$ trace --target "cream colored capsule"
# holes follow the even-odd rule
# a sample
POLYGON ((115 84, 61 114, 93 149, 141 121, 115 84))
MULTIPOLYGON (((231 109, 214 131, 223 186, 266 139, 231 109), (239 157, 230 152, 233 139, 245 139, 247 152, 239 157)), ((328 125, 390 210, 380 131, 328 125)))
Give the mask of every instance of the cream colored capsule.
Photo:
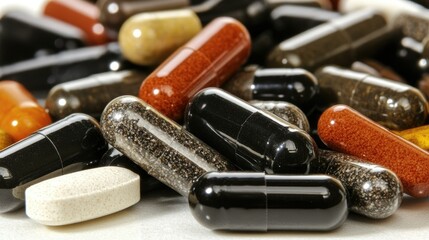
POLYGON ((178 10, 166 11, 143 13, 135 15, 127 20, 120 29, 119 36, 119 42, 123 55, 130 61, 136 64, 143 65, 155 65, 160 63, 164 60, 178 48, 197 34, 202 28, 201 23, 198 17, 192 10, 178 10))
POLYGON ((30 187, 25 191, 26 205, 26 214, 35 221, 45 225, 57 226, 81 222, 93 219, 120 211, 133 205, 140 200, 140 179, 139 175, 127 169, 119 167, 101 167, 68 174, 41 182, 30 187))

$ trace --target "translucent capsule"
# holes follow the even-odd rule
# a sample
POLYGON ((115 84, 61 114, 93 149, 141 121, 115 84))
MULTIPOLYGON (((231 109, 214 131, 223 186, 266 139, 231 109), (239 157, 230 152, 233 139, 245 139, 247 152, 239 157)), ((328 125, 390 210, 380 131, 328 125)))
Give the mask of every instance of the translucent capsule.
POLYGON ((359 72, 365 73, 373 76, 391 80, 397 82, 406 83, 406 82, 401 76, 396 73, 396 71, 380 62, 379 62, 375 60, 371 60, 367 59, 368 60, 358 61, 354 62, 351 66, 350 69, 354 71, 359 72))
POLYGON ((414 127, 422 125, 426 120, 429 110, 429 105, 422 93, 417 89, 408 85, 380 78, 373 77, 369 75, 331 66, 328 66, 321 69, 316 73, 319 83, 321 100, 319 102, 320 108, 336 104, 345 104, 350 106, 371 119, 390 129, 400 130, 414 127))
POLYGON ((132 71, 125 70, 127 71, 113 72, 109 72, 93 75, 89 77, 68 82, 57 85, 49 91, 46 101, 46 107, 48 110, 50 115, 55 119, 61 119, 70 114, 79 112, 88 114, 94 117, 99 118, 104 108, 110 101, 119 96, 124 95, 132 95, 137 96, 139 87, 144 78, 148 76, 144 72, 132 71))
POLYGON ((13 143, 13 140, 12 139, 4 130, 0 129, 0 150, 1 150, 7 147, 13 143))
POLYGON ((385 44, 385 40, 390 37, 391 30, 386 24, 385 19, 377 12, 371 9, 367 9, 354 12, 320 25, 300 34, 281 42, 269 55, 267 59, 267 67, 278 67, 303 68, 313 72, 319 67, 330 64, 334 64, 343 66, 347 66, 358 59, 368 57, 375 54, 385 44))
POLYGON ((234 165, 243 170, 262 171, 269 173, 308 173, 310 162, 317 157, 317 147, 313 140, 306 132, 291 124, 273 115, 258 109, 239 99, 219 89, 213 88, 208 88, 201 91, 193 97, 188 105, 185 115, 185 126, 192 133, 229 159, 234 165))
POLYGON ((350 211, 372 218, 379 219, 386 218, 394 214, 399 207, 402 201, 402 186, 400 181, 396 175, 391 171, 378 165, 367 162, 353 156, 336 152, 324 150, 320 150, 318 159, 314 160, 311 165, 311 173, 327 174, 339 180, 345 188, 347 193, 347 200, 350 211))
POLYGON ((421 148, 427 151, 429 151, 429 125, 423 125, 425 126, 415 127, 417 128, 408 129, 400 131, 394 131, 394 133, 407 140, 415 144, 421 148))
POLYGON ((202 28, 200 20, 192 10, 172 10, 157 12, 143 13, 135 15, 128 19, 122 26, 119 33, 119 42, 123 54, 127 59, 136 64, 143 65, 156 65, 162 62, 178 48, 196 35, 202 28))
POLYGON ((303 176, 291 175, 269 175, 262 173, 230 172, 224 173, 211 172, 200 177, 193 185, 188 198, 190 207, 193 215, 199 223, 212 230, 255 231, 282 230, 314 230, 325 231, 335 229, 342 225, 347 216, 347 209, 346 192, 339 181, 331 177, 320 175, 303 176))
POLYGON ((303 69, 288 69, 284 68, 260 69, 254 65, 250 65, 242 71, 238 73, 224 84, 222 88, 240 98, 247 101, 256 99, 259 100, 268 100, 285 101, 294 104, 300 108, 305 112, 310 112, 314 108, 317 94, 319 90, 317 79, 309 72, 303 69))
POLYGON ((28 136, 35 131, 51 123, 51 119, 43 107, 40 106, 37 101, 27 89, 16 81, 0 81, 0 128, 4 130, 12 139, 15 142, 20 140, 28 136))
POLYGON ((190 98, 197 92, 206 87, 215 86, 219 86, 231 76, 246 60, 250 52, 250 37, 245 27, 235 19, 227 17, 220 17, 211 22, 198 34, 174 53, 149 75, 143 82, 138 96, 163 114, 172 119, 177 121, 182 119, 184 110, 190 98))
POLYGON ((101 119, 101 124, 104 136, 109 143, 124 154, 150 174, 176 191, 184 196, 188 194, 192 184, 198 177, 207 172, 212 171, 226 171, 232 169, 224 158, 197 138, 138 98, 130 96, 123 96, 115 99, 108 104, 103 112, 101 119))
POLYGON ((395 25, 402 30, 403 34, 416 40, 421 42, 429 33, 429 18, 428 16, 429 10, 425 9, 421 11, 410 13, 403 13, 399 15, 395 21, 395 25))
POLYGON ((326 110, 319 119, 318 126, 318 133, 322 141, 331 149, 358 157, 362 159, 385 167, 393 171, 400 179, 403 185, 405 193, 415 197, 425 197, 429 196, 429 153, 389 131, 378 124, 372 121, 348 106, 342 105, 335 105, 326 110))

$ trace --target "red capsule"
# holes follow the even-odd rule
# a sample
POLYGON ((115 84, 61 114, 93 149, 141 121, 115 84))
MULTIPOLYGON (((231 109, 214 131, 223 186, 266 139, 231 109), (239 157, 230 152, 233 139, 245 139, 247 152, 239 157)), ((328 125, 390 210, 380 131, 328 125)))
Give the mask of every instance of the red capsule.
POLYGON ((139 97, 151 105, 159 111, 174 120, 180 120, 183 116, 184 110, 189 100, 195 93, 204 88, 219 86, 235 72, 246 60, 250 52, 250 37, 245 27, 235 19, 227 17, 221 17, 214 20, 210 23, 197 35, 174 53, 165 61, 149 76, 143 82, 140 89, 139 97))
POLYGON ((31 93, 20 84, 14 81, 0 81, 0 128, 2 129, 11 137, 14 142, 23 139, 35 131, 51 123, 51 119, 44 109, 38 104, 36 99, 31 94, 31 93))
POLYGON ((406 193, 415 197, 425 197, 429 196, 429 153, 423 150, 417 146, 403 139, 349 107, 344 105, 336 105, 327 109, 321 116, 318 123, 318 133, 323 142, 330 148, 334 150, 356 156, 362 159, 381 165, 390 169, 396 173, 402 182, 406 193))

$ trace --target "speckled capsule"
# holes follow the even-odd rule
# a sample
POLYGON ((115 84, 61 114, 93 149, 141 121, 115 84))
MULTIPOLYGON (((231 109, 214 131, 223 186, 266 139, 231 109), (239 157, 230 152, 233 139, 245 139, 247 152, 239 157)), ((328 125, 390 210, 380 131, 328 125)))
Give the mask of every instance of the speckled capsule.
POLYGON ((304 174, 308 173, 311 161, 317 157, 317 147, 313 140, 306 132, 274 115, 258 109, 222 90, 217 88, 207 88, 196 94, 189 103, 185 112, 185 126, 189 131, 230 160, 237 168, 247 171, 264 171, 268 173, 285 173, 304 174))
POLYGON ((415 145, 400 137, 351 108, 345 105, 335 105, 324 111, 318 122, 318 134, 322 141, 331 149, 358 157, 362 159, 385 167, 396 173, 403 185, 405 193, 415 197, 425 197, 429 196, 429 153, 415 145))
POLYGON ((401 131, 393 131, 394 133, 403 138, 415 144, 421 148, 427 151, 429 151, 429 125, 423 125, 425 126, 415 127, 417 128, 408 129, 401 131))
POLYGON ((310 126, 307 118, 303 111, 296 106, 290 103, 282 101, 269 101, 253 100, 249 102, 251 105, 260 109, 265 110, 273 114, 294 125, 307 132, 311 131, 310 130, 310 126))
POLYGON ((311 165, 311 173, 315 173, 326 174, 336 178, 342 183, 346 190, 347 194, 347 200, 350 211, 372 218, 379 219, 387 218, 396 212, 402 201, 402 185, 396 174, 389 170, 380 166, 362 160, 353 156, 332 151, 320 150, 318 159, 314 160, 311 165))
POLYGON ((365 58, 373 55, 385 45, 385 40, 390 38, 391 29, 387 26, 386 21, 383 16, 376 11, 371 9, 365 9, 360 11, 354 12, 320 25, 286 40, 282 42, 268 55, 267 62, 267 67, 277 67, 302 68, 313 71, 324 65, 333 64, 347 66, 358 59, 365 58))
POLYGON ((314 108, 317 94, 319 90, 317 78, 315 78, 313 74, 303 69, 271 68, 273 69, 259 69, 259 67, 255 65, 250 65, 227 81, 222 87, 225 90, 242 99, 247 101, 255 99, 260 100, 270 100, 285 101, 294 104, 300 108, 305 112, 310 112, 314 108))
POLYGON ((143 65, 157 65, 163 61, 178 48, 196 35, 202 28, 200 20, 194 12, 190 10, 184 9, 182 10, 176 10, 156 12, 142 13, 133 16, 126 21, 122 26, 119 32, 119 42, 123 55, 130 61, 136 64, 143 65))
POLYGON ((428 14, 427 10, 410 13, 405 13, 405 12, 401 14, 396 18, 395 23, 396 27, 401 29, 404 35, 412 38, 418 41, 422 41, 429 33, 429 18, 428 14))
POLYGON ((224 158, 212 149, 174 122, 167 118, 142 100, 132 96, 123 96, 115 99, 107 105, 101 117, 101 123, 103 134, 108 142, 153 176, 182 195, 187 196, 192 185, 196 181, 198 177, 207 172, 214 171, 226 171, 232 169, 224 158))
POLYGON ((318 104, 322 109, 335 104, 345 104, 350 106, 371 119, 388 128, 398 130, 406 129, 422 125, 427 117, 429 110, 429 106, 423 94, 417 89, 408 85, 391 81, 386 79, 378 78, 365 74, 331 66, 327 66, 319 70, 316 74, 319 82, 320 92, 320 100, 318 104))
POLYGON ((0 150, 1 150, 7 147, 13 143, 13 140, 12 139, 4 130, 0 129, 0 150))
POLYGON ((387 66, 382 63, 375 60, 367 59, 368 60, 358 61, 355 62, 351 65, 350 70, 365 73, 373 76, 391 80, 396 82, 400 82, 405 83, 407 82, 394 70, 388 66, 387 66))
POLYGON ((79 112, 88 114, 94 117, 99 118, 105 106, 113 99, 122 95, 130 95, 137 96, 139 87, 142 81, 147 76, 144 72, 124 70, 126 71, 114 72, 109 72, 93 75, 89 77, 59 84, 50 90, 46 100, 46 107, 48 110, 50 115, 55 119, 61 119, 70 114, 79 112))

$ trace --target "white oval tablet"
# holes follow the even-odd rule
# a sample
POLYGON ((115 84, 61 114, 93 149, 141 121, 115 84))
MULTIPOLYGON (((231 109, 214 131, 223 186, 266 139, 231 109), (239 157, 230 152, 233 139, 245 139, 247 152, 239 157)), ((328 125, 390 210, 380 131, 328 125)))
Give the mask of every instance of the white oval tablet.
POLYGON ((140 200, 140 179, 139 175, 125 168, 109 166, 91 169, 68 174, 47 180, 29 187, 25 192, 26 204, 26 214, 32 219, 42 224, 54 226, 76 223, 96 218, 117 212, 133 205, 140 200))

